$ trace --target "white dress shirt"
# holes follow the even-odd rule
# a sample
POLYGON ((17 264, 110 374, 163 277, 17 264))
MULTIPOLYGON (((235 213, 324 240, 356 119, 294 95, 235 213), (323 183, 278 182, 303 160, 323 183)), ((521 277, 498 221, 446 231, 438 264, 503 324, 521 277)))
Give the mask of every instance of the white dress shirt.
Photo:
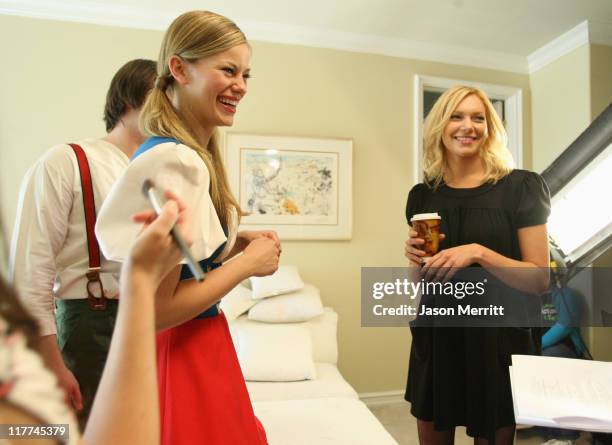
MULTIPOLYGON (((53 147, 26 173, 21 186, 14 233, 11 246, 10 273, 13 283, 27 309, 39 322, 42 336, 56 334, 54 310, 54 298, 67 299, 87 298, 85 274, 89 266, 88 249, 80 175, 76 157, 71 147, 65 144, 53 147)), ((92 178, 95 203, 97 213, 113 184, 128 166, 129 159, 119 148, 102 140, 91 139, 78 142, 87 156, 92 178)), ((107 261, 102 255, 101 262, 101 278, 107 298, 118 297, 120 263, 107 261)))

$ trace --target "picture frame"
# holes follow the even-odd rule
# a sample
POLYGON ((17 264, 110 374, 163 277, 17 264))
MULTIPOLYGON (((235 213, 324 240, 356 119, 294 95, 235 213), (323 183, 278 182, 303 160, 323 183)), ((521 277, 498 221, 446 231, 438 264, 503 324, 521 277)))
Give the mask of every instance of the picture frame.
POLYGON ((347 240, 352 238, 352 139, 338 139, 227 133, 225 140, 225 161, 230 186, 242 209, 250 214, 241 219, 240 230, 275 230, 282 240, 347 240))

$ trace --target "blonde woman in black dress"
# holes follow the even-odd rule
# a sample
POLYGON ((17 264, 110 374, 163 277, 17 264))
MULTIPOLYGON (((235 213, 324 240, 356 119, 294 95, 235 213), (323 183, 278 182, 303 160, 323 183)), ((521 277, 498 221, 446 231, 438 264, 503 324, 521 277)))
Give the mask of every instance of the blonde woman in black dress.
MULTIPOLYGON (((486 94, 477 88, 459 86, 447 90, 437 101, 426 120, 424 128, 424 182, 413 187, 409 193, 406 211, 408 223, 414 214, 436 212, 440 214, 444 236, 438 253, 425 262, 421 258, 426 254, 420 248, 424 242, 412 228, 405 246, 405 255, 413 266, 421 267, 423 273, 443 275, 468 266, 481 266, 506 285, 536 297, 547 289, 549 278, 547 270, 549 255, 546 223, 550 210, 549 191, 542 178, 535 173, 511 168, 511 156, 505 144, 506 134, 502 124, 486 94)), ((411 403, 411 412, 417 419, 420 444, 453 444, 456 426, 464 425, 476 444, 513 444, 515 425, 508 368, 511 354, 540 354, 540 331, 536 328, 506 327, 485 327, 451 328, 419 327, 411 329, 413 338, 405 399, 411 403)))

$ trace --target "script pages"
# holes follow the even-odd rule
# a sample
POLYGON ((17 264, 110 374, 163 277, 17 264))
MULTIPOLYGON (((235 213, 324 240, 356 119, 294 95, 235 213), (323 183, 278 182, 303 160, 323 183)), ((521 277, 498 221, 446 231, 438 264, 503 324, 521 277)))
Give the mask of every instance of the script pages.
POLYGON ((612 432, 612 363, 586 360, 520 355, 513 355, 510 373, 516 423, 599 432, 612 432))

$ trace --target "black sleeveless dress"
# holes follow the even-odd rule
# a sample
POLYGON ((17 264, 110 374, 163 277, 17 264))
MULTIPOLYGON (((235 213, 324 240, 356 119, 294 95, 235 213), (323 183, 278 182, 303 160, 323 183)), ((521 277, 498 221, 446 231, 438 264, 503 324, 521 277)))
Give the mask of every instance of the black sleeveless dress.
MULTIPOLYGON (((411 403, 411 413, 419 419, 434 422, 434 429, 441 431, 460 425, 466 426, 468 436, 489 439, 493 444, 496 429, 515 424, 509 375, 510 358, 512 354, 540 355, 541 351, 541 331, 537 328, 505 327, 474 327, 466 328, 444 327, 412 327, 412 343, 405 399, 411 403)), ((538 174, 516 169, 496 183, 487 183, 475 188, 455 189, 442 184, 435 191, 426 184, 417 184, 409 193, 406 214, 408 222, 414 214, 436 212, 441 215, 441 231, 447 236, 439 248, 443 249, 473 243, 478 243, 509 258, 521 260, 517 229, 546 223, 550 210, 550 198, 547 186, 538 174)))

